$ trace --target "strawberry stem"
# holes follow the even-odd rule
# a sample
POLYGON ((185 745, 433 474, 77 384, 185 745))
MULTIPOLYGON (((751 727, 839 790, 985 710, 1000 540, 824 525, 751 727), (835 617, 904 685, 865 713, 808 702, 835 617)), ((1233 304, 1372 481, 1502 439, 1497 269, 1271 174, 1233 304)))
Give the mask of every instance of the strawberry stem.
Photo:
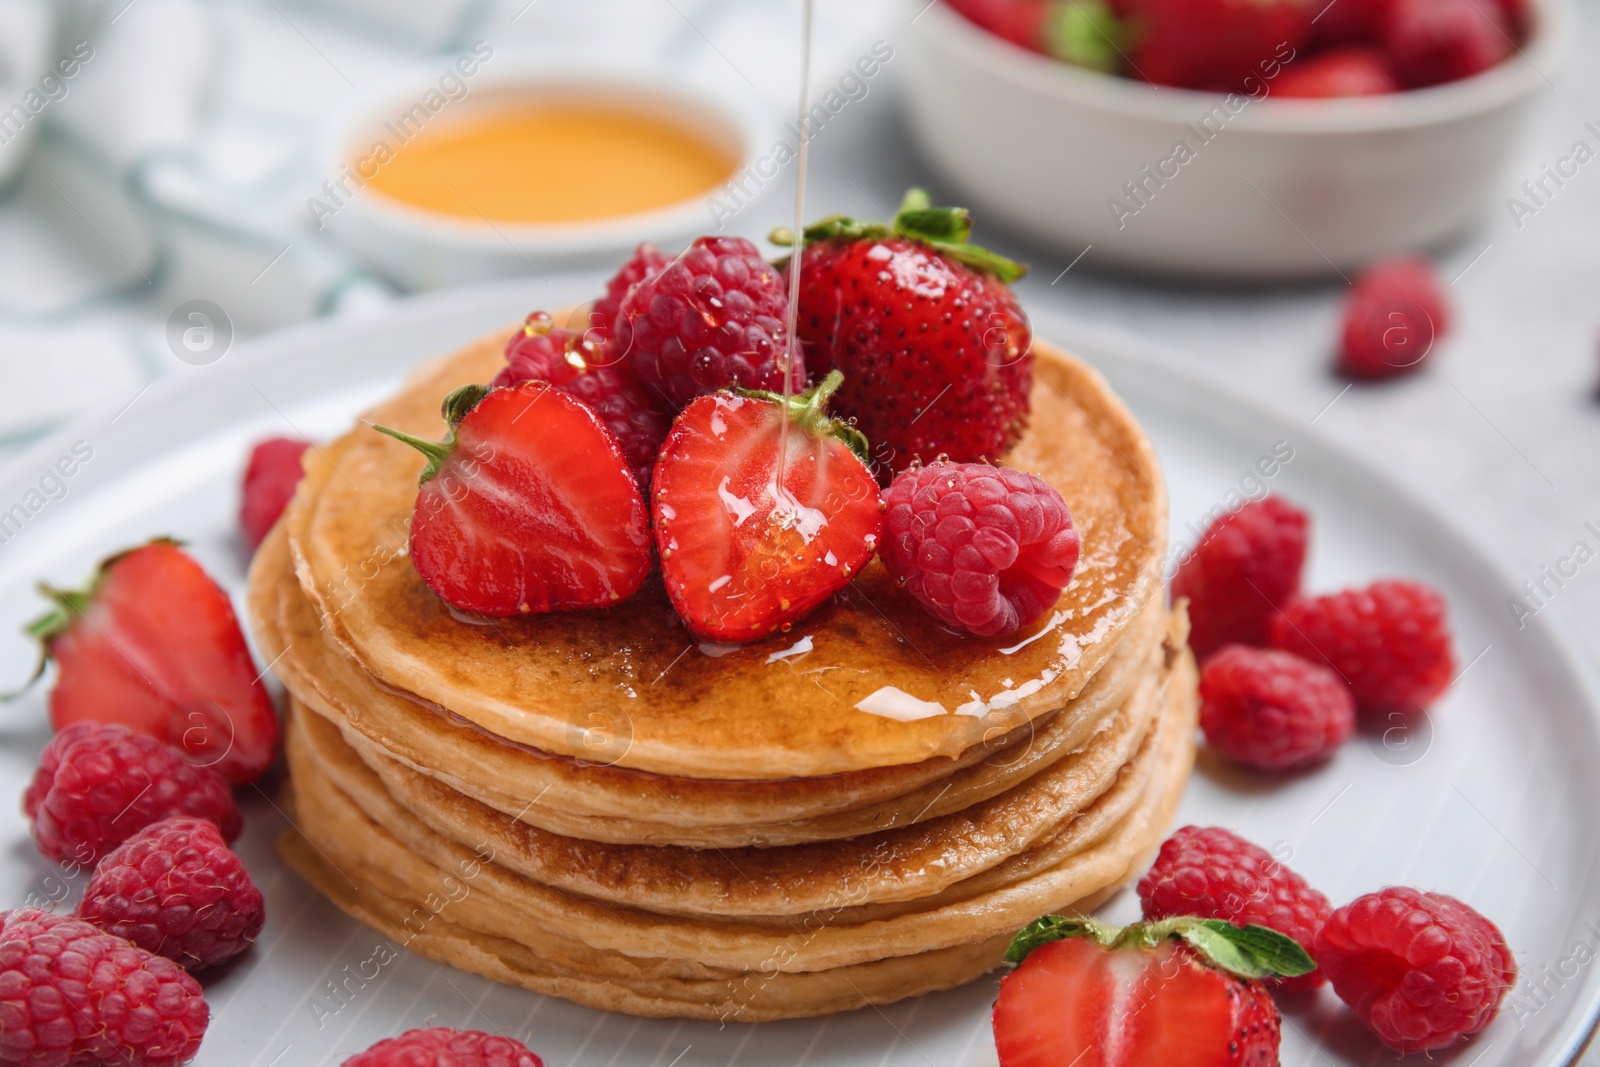
MULTIPOLYGON (((805 228, 803 236, 806 243, 835 238, 881 240, 897 236, 922 244, 970 268, 996 277, 1005 282, 1014 282, 1025 274, 1026 266, 967 242, 973 225, 967 209, 958 207, 933 207, 928 193, 919 187, 907 191, 892 223, 864 222, 842 215, 829 216, 805 228)), ((781 246, 794 246, 794 232, 786 227, 772 230, 768 241, 781 246)))
POLYGON ((456 430, 462 419, 491 391, 489 386, 473 384, 461 387, 448 394, 440 406, 448 427, 446 437, 441 441, 432 441, 383 425, 371 424, 374 430, 411 446, 427 457, 428 462, 419 480, 419 484, 425 483, 436 475, 457 445, 456 430))
POLYGON ((844 381, 844 374, 835 367, 821 382, 804 392, 787 398, 774 392, 736 387, 732 390, 736 395, 786 405, 791 424, 815 437, 832 436, 844 442, 864 464, 870 464, 870 443, 864 434, 851 424, 826 414, 827 403, 844 381))

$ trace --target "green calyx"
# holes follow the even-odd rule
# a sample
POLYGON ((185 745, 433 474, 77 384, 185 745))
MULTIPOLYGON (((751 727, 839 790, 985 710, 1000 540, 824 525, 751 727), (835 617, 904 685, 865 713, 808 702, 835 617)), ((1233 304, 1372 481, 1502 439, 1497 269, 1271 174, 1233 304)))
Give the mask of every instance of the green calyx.
MULTIPOLYGON (((971 268, 1009 283, 1020 279, 1026 272, 1026 266, 967 242, 973 225, 966 208, 956 207, 933 207, 926 191, 918 187, 908 190, 892 223, 864 222, 842 215, 830 216, 805 228, 801 237, 806 244, 834 238, 880 240, 896 236, 917 242, 971 268)), ((769 235, 770 242, 782 246, 793 246, 796 242, 793 230, 779 227, 769 235)))
POLYGON ((1168 940, 1184 941, 1209 964, 1243 978, 1297 977, 1315 969, 1315 962, 1293 938, 1266 927, 1256 925, 1236 926, 1224 920, 1185 916, 1116 928, 1089 918, 1046 916, 1032 922, 1015 936, 1007 950, 1006 961, 1018 965, 1035 949, 1054 941, 1085 937, 1108 949, 1154 948, 1168 940))
MULTIPOLYGON (((22 632, 38 643, 39 653, 35 671, 18 690, 0 694, 0 702, 13 700, 29 689, 43 674, 49 661, 52 641, 68 631, 77 620, 85 616, 96 598, 111 568, 119 561, 137 549, 127 549, 101 561, 84 587, 76 589, 62 589, 45 582, 38 583, 36 588, 52 605, 50 610, 25 625, 22 632)), ((179 546, 183 543, 171 537, 156 537, 139 548, 155 544, 179 546)))
POLYGON ((820 382, 807 391, 787 398, 771 391, 734 388, 735 395, 787 405, 790 424, 814 436, 831 436, 843 441, 863 463, 870 465, 870 445, 865 435, 852 424, 826 414, 827 403, 843 382, 844 374, 835 368, 820 382))
POLYGON ((1041 27, 1041 48, 1050 56, 1073 65, 1107 73, 1116 73, 1122 68, 1127 32, 1105 0, 1062 0, 1051 5, 1041 27))
POLYGON ((378 424, 371 424, 374 430, 411 446, 427 457, 428 462, 419 480, 419 484, 427 482, 437 474, 445 461, 453 452, 457 443, 456 430, 462 420, 491 390, 491 386, 474 384, 460 387, 448 394, 440 406, 448 428, 444 441, 433 441, 378 424))

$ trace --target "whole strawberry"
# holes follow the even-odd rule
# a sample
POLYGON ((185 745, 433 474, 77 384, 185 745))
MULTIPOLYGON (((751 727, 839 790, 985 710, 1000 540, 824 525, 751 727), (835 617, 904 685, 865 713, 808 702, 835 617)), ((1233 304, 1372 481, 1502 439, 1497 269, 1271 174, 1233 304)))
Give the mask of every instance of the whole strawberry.
POLYGON ((1444 1049, 1490 1025, 1517 977, 1517 965, 1498 927, 1475 910, 1453 897, 1398 886, 1363 896, 1333 912, 1318 934, 1315 952, 1335 991, 1386 1045, 1404 1054, 1444 1049))
POLYGON ((676 610, 693 633, 718 641, 745 642, 762 638, 813 611, 869 563, 881 534, 883 506, 875 479, 865 464, 866 442, 856 430, 826 415, 827 400, 840 385, 841 375, 835 370, 813 389, 789 400, 762 392, 721 393, 696 399, 678 416, 653 474, 653 517, 664 582, 676 610), (783 446, 787 411, 787 453, 783 446))
MULTIPOLYGON (((1319 930, 1332 910, 1328 898, 1262 848, 1221 827, 1184 826, 1163 843, 1155 862, 1136 887, 1146 921, 1189 915, 1222 919, 1240 926, 1254 924, 1286 934, 1310 953, 1319 930)), ((1306 974, 1278 980, 1283 989, 1294 991, 1316 988, 1326 979, 1319 969, 1306 974)))
POLYGON ((534 311, 507 344, 507 364, 491 382, 494 387, 513 386, 529 380, 548 382, 581 400, 590 407, 612 433, 642 490, 648 490, 650 473, 671 421, 648 391, 637 381, 627 361, 612 360, 605 349, 593 340, 594 330, 578 334, 556 326, 548 312, 534 311))
POLYGON ((1512 27, 1499 3, 1481 3, 1476 0, 1389 0, 1381 26, 1382 42, 1401 81, 1412 87, 1424 87, 1466 78, 1487 70, 1502 61, 1513 49, 1512 27))
POLYGON ((1310 661, 1327 665, 1347 682, 1360 708, 1371 711, 1414 712, 1427 707, 1446 690, 1454 674, 1456 662, 1444 598, 1433 588, 1415 581, 1382 580, 1367 587, 1293 601, 1273 618, 1270 629, 1271 645, 1310 661))
POLYGON ((1277 1067, 1281 1020, 1262 978, 1305 975, 1315 965, 1300 946, 1283 934, 1257 926, 1238 927, 1221 920, 1187 916, 1115 929, 1091 919, 1047 916, 1026 927, 1013 941, 1006 958, 1019 966, 1002 980, 992 1020, 1000 1067, 1070 1067, 1074 1064, 1113 1067, 1277 1067))
POLYGON ((82 722, 64 728, 44 748, 37 771, 24 796, 24 812, 32 822, 36 844, 43 855, 57 863, 89 866, 146 826, 172 815, 194 816, 214 822, 223 837, 231 841, 240 831, 242 821, 227 782, 213 771, 186 763, 174 750, 156 740, 121 726, 82 722))
POLYGON ((293 496, 302 475, 302 455, 312 445, 307 441, 296 438, 277 437, 258 442, 251 451, 243 477, 241 493, 240 528, 247 544, 253 552, 265 538, 293 496))
POLYGON ((497 617, 609 606, 634 595, 651 570, 649 522, 639 486, 616 441, 592 409, 563 390, 541 381, 529 381, 507 388, 466 385, 447 396, 442 407, 449 430, 444 442, 429 441, 383 426, 376 430, 414 447, 427 457, 411 523, 409 556, 422 580, 452 607, 497 617))
POLYGON ((179 966, 81 920, 28 908, 0 913, 0 1063, 10 1067, 87 1067, 96 1063, 126 1067, 173 1067, 188 1062, 197 1053, 209 1021, 209 1010, 198 983, 179 966))
POLYGON ((1271 94, 1278 97, 1325 99, 1381 95, 1396 92, 1401 89, 1384 54, 1373 48, 1350 47, 1334 49, 1300 60, 1284 69, 1270 85, 1271 94))
POLYGON ((1134 75, 1156 84, 1220 92, 1250 92, 1257 95, 1282 63, 1291 61, 1309 38, 1312 18, 1321 6, 1301 0, 1126 0, 1123 6, 1129 40, 1128 63, 1134 75))
MULTIPOLYGON (((972 226, 964 208, 931 208, 926 192, 912 189, 891 224, 865 223, 841 217, 826 219, 806 229, 801 253, 798 332, 809 368, 818 375, 838 368, 846 377, 834 405, 873 442, 873 463, 882 482, 919 459, 926 464, 942 456, 960 462, 1000 459, 1027 428, 1032 384, 1031 329, 1007 283, 1023 275, 1022 266, 966 243, 972 226)), ((773 241, 793 242, 793 235, 779 230, 773 241)))
POLYGON ((886 520, 882 557, 888 570, 930 613, 952 627, 987 637, 1011 634, 1049 612, 1071 580, 1080 555, 1080 539, 1067 506, 1057 490, 1036 476, 1013 469, 941 461, 901 472, 885 494, 886 520))
POLYGON ((1353 734, 1356 717, 1356 703, 1343 679, 1327 667, 1281 651, 1229 645, 1212 655, 1205 663, 1200 680, 1200 724, 1209 746, 1230 761, 1269 771, 1295 769, 1327 758, 1353 734))
MULTIPOLYGON (((780 273, 763 259, 751 241, 731 237, 701 237, 679 257, 632 287, 621 302, 607 354, 626 359, 637 379, 669 413, 676 413, 696 397, 732 386, 783 392, 788 343, 786 329, 787 295, 780 273)), ((796 391, 807 380, 804 366, 798 359, 789 376, 796 391)))
POLYGON ((83 721, 118 723, 167 742, 196 764, 213 767, 236 785, 256 780, 275 760, 278 732, 276 715, 226 592, 176 542, 160 539, 104 560, 86 588, 77 591, 40 586, 56 607, 27 628, 59 670, 50 701, 51 722, 58 729, 83 721))
POLYGON ((435 1027, 427 1029, 417 1029, 381 1041, 367 1050, 344 1061, 341 1067, 543 1067, 543 1062, 520 1042, 508 1037, 476 1031, 435 1027))
POLYGON ((1451 308, 1431 263, 1425 258, 1407 255, 1391 257, 1370 264, 1355 278, 1345 303, 1340 339, 1339 370, 1351 379, 1385 379, 1418 370, 1451 326, 1451 308))
POLYGON ((1270 496, 1259 501, 1250 501, 1213 521, 1180 565, 1171 587, 1173 600, 1187 598, 1190 624, 1189 645, 1201 661, 1229 643, 1265 645, 1272 616, 1298 593, 1306 552, 1310 519, 1306 512, 1281 498, 1270 496))
POLYGON ((238 857, 229 849, 212 821, 177 815, 143 828, 102 859, 86 887, 77 912, 78 917, 193 971, 222 962, 246 950, 260 932, 265 918, 264 901, 238 857))

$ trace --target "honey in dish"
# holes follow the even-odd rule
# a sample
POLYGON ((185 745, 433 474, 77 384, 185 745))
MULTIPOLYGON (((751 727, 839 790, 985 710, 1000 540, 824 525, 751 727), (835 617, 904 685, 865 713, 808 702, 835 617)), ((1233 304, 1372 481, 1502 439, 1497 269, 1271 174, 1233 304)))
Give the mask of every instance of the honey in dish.
POLYGON ((730 178, 737 160, 708 139, 661 117, 616 106, 571 103, 552 103, 505 110, 494 114, 430 126, 384 160, 367 184, 380 194, 413 207, 447 216, 507 223, 558 223, 592 221, 650 211, 707 193, 730 178))

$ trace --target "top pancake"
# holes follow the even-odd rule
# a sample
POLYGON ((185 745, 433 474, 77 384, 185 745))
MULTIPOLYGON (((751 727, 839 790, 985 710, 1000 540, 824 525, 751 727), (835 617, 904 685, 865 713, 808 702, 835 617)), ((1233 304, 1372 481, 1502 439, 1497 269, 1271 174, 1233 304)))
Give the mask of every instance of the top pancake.
MULTIPOLYGON (((286 518, 298 579, 332 635, 379 683, 477 723, 500 737, 550 753, 685 777, 744 780, 820 776, 955 756, 976 743, 1064 706, 1108 658, 1160 586, 1159 562, 1165 549, 1166 499, 1155 454, 1135 421, 1097 373, 1072 357, 1036 342, 1032 426, 1006 463, 1043 476, 1063 494, 1083 542, 1078 572, 1051 615, 1023 633, 995 642, 953 632, 921 609, 875 561, 830 603, 782 634, 738 649, 704 644, 683 628, 655 578, 631 599, 610 609, 495 620, 468 618, 449 608, 420 580, 404 551, 422 460, 412 449, 361 425, 330 445, 306 454, 307 474, 286 518), (804 671, 777 669, 783 659, 805 655, 804 671)), ((439 401, 459 385, 488 380, 501 364, 502 337, 486 338, 416 375, 400 394, 367 414, 366 420, 436 439, 445 433, 439 401)))

